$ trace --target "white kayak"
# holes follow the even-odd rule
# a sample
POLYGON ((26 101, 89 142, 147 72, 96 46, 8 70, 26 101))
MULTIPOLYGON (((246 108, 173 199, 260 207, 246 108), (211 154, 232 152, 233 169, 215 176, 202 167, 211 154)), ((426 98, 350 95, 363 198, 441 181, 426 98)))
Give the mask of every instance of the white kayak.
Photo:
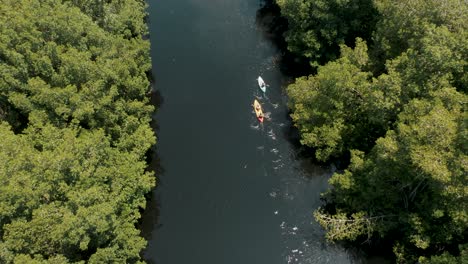
POLYGON ((258 84, 260 88, 263 92, 266 92, 266 84, 260 75, 257 79, 258 83, 258 84))

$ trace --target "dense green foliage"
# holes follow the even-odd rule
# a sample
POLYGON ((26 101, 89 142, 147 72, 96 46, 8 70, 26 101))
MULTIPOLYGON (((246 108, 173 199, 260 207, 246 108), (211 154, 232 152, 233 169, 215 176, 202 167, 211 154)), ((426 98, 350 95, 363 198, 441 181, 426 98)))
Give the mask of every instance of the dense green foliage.
POLYGON ((146 33, 144 1, 132 0, 120 1, 0 0, 0 237, 0 263, 67 263, 88 261, 92 263, 134 263, 140 261, 140 252, 146 244, 135 225, 140 216, 139 210, 145 207, 145 195, 154 185, 154 175, 146 170, 145 155, 156 139, 149 124, 153 107, 149 105, 146 95, 150 87, 147 73, 150 69, 149 43, 142 38, 146 33))
POLYGON ((380 0, 374 0, 374 3, 378 10, 381 18, 377 23, 376 31, 373 35, 375 43, 375 49, 373 52, 380 55, 376 58, 375 62, 383 65, 387 59, 393 59, 413 46, 412 42, 418 41, 422 38, 427 36, 427 26, 446 27, 451 33, 461 32, 465 35, 467 17, 466 10, 466 1, 460 0, 416 0, 402 1, 380 0))
MULTIPOLYGON (((463 0, 427 1, 418 0, 404 1, 374 0, 373 4, 378 13, 370 47, 362 38, 368 37, 352 31, 355 41, 354 49, 341 44, 341 57, 319 67, 316 75, 299 78, 288 89, 293 120, 301 133, 301 143, 315 149, 317 159, 325 161, 351 152, 351 164, 343 172, 335 173, 330 180, 331 188, 323 197, 329 204, 314 213, 316 219, 327 231, 327 237, 331 240, 371 241, 376 237, 393 240, 396 260, 400 263, 462 263, 468 257, 466 236, 468 224, 467 145, 468 140, 466 106, 468 102, 467 85, 468 36, 467 32, 468 4, 463 0)), ((300 13, 292 21, 289 31, 301 34, 311 30, 296 26, 311 19, 316 21, 316 13, 300 13)), ((285 2, 305 5, 312 1, 277 1, 288 12, 285 2)), ((339 1, 350 6, 350 16, 355 16, 354 1, 339 1)), ((310 47, 297 49, 309 58, 310 47)), ((297 40, 286 38, 291 46, 297 45, 297 40)), ((290 20, 295 12, 285 16, 290 20)), ((320 31, 321 27, 312 30, 320 31)))
POLYGON ((312 65, 316 66, 320 63, 336 58, 339 52, 339 45, 344 44, 353 45, 355 36, 359 36, 365 40, 369 39, 375 25, 377 12, 372 4, 372 0, 275 0, 281 9, 281 14, 287 19, 289 27, 287 32, 285 32, 285 38, 288 44, 288 50, 296 54, 310 58, 312 65))

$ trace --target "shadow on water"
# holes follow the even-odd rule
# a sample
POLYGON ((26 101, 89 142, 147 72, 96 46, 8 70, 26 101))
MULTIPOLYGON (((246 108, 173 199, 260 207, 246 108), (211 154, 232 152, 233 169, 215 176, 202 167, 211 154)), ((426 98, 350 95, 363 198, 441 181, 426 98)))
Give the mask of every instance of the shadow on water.
POLYGON ((147 241, 153 238, 153 230, 160 228, 158 221, 160 213, 160 205, 159 200, 160 202, 159 196, 154 189, 148 194, 146 206, 142 214, 142 219, 146 219, 139 224, 139 228, 141 231, 142 235, 147 241))
POLYGON ((275 63, 278 63, 281 72, 286 76, 293 78, 309 75, 313 70, 311 67, 308 59, 293 54, 287 50, 287 44, 284 38, 284 34, 287 30, 288 21, 280 15, 280 7, 271 0, 264 0, 261 8, 257 11, 256 18, 256 24, 262 31, 263 37, 273 43, 280 52, 280 56, 276 59, 275 63))
POLYGON ((161 107, 164 102, 164 99, 160 91, 155 88, 155 84, 153 84, 150 93, 150 103, 155 106, 157 107, 161 107))
MULTIPOLYGON (((150 163, 150 166, 155 174, 157 187, 152 190, 151 192, 146 195, 146 206, 144 209, 140 209, 141 217, 137 227, 141 232, 142 237, 147 241, 153 239, 154 232, 158 232, 156 231, 163 226, 159 222, 161 206, 160 202, 161 200, 157 190, 163 183, 160 177, 164 174, 164 170, 161 165, 161 161, 156 151, 152 151, 152 159, 150 163)), ((144 250, 140 254, 143 259, 148 263, 154 264, 155 262, 152 260, 144 257, 144 250)))
MULTIPOLYGON (((159 228, 158 221, 160 213, 160 198, 155 187, 151 192, 146 195, 146 208, 140 210, 141 215, 142 215, 138 224, 138 228, 141 232, 143 238, 147 241, 152 240, 153 232, 159 228)), ((147 162, 152 171, 154 172, 157 186, 162 185, 160 178, 160 176, 164 174, 164 169, 161 165, 161 160, 157 152, 156 146, 153 146, 148 152, 146 156, 147 162)), ((160 91, 155 88, 155 82, 153 77, 151 74, 150 79, 152 83, 150 92, 147 94, 150 98, 150 104, 158 108, 162 106, 164 102, 164 99, 160 91)), ((160 128, 154 117, 154 113, 150 124, 157 137, 160 128)), ((156 262, 146 259, 144 260, 148 263, 154 264, 156 262)), ((142 259, 144 252, 141 253, 142 259)), ((159 110, 156 108, 155 112, 159 110)))

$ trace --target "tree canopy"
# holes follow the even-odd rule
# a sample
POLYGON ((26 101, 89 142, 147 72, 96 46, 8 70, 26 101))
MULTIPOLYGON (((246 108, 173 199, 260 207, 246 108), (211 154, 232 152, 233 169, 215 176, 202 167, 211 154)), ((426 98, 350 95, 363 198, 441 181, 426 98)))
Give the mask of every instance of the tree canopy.
MULTIPOLYGON (((467 176, 467 117, 465 112, 468 101, 467 84, 468 35, 466 30, 468 9, 466 1, 457 0, 435 1, 399 1, 373 0, 371 10, 377 10, 375 24, 370 24, 365 28, 375 30, 362 34, 356 30, 346 37, 357 39, 353 45, 337 39, 341 55, 319 66, 316 74, 299 78, 287 88, 290 99, 291 116, 301 135, 301 143, 314 149, 317 160, 325 161, 351 153, 350 165, 343 171, 335 173, 330 180, 330 190, 322 196, 328 204, 314 213, 316 219, 327 231, 329 240, 370 241, 377 237, 393 241, 395 258, 400 263, 460 263, 467 258, 466 235, 468 225, 467 176)), ((277 1, 290 23, 289 33, 298 31, 297 35, 328 29, 318 24, 312 29, 300 26, 317 20, 315 11, 297 12, 300 16, 291 11, 290 6, 312 6, 318 2, 301 0, 277 1)), ((300 47, 296 52, 308 58, 313 51, 315 57, 327 56, 319 49, 300 47)), ((350 7, 346 16, 355 17, 354 1, 339 1, 350 7)), ((297 41, 286 36, 289 46, 296 47, 297 41)), ((332 9, 327 9, 331 16, 337 15, 332 9)))
POLYGON ((353 45, 355 36, 359 36, 365 40, 369 39, 374 28, 377 16, 377 11, 370 0, 275 0, 281 9, 281 15, 287 19, 289 27, 284 36, 288 44, 288 50, 296 54, 310 59, 312 65, 317 66, 326 61, 334 59, 338 56, 340 44, 353 45))
POLYGON ((153 172, 148 171, 145 156, 156 140, 149 124, 153 110, 146 95, 151 87, 147 75, 150 69, 149 44, 142 36, 148 32, 145 23, 145 2, 137 0, 116 1, 0 0, 0 88, 0 206, 0 263, 135 263, 140 261, 140 252, 146 244, 135 225, 140 216, 140 209, 145 207, 145 196, 155 184, 153 172))

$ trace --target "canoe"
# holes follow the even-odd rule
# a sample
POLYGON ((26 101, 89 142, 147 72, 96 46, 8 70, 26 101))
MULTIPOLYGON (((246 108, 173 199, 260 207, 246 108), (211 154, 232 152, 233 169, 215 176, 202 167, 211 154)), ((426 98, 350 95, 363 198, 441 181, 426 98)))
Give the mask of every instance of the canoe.
POLYGON ((254 110, 256 114, 257 119, 261 122, 263 122, 264 118, 264 114, 263 113, 262 108, 259 102, 255 99, 253 104, 254 110))
POLYGON ((260 75, 257 79, 259 87, 263 92, 266 92, 266 84, 260 75))

